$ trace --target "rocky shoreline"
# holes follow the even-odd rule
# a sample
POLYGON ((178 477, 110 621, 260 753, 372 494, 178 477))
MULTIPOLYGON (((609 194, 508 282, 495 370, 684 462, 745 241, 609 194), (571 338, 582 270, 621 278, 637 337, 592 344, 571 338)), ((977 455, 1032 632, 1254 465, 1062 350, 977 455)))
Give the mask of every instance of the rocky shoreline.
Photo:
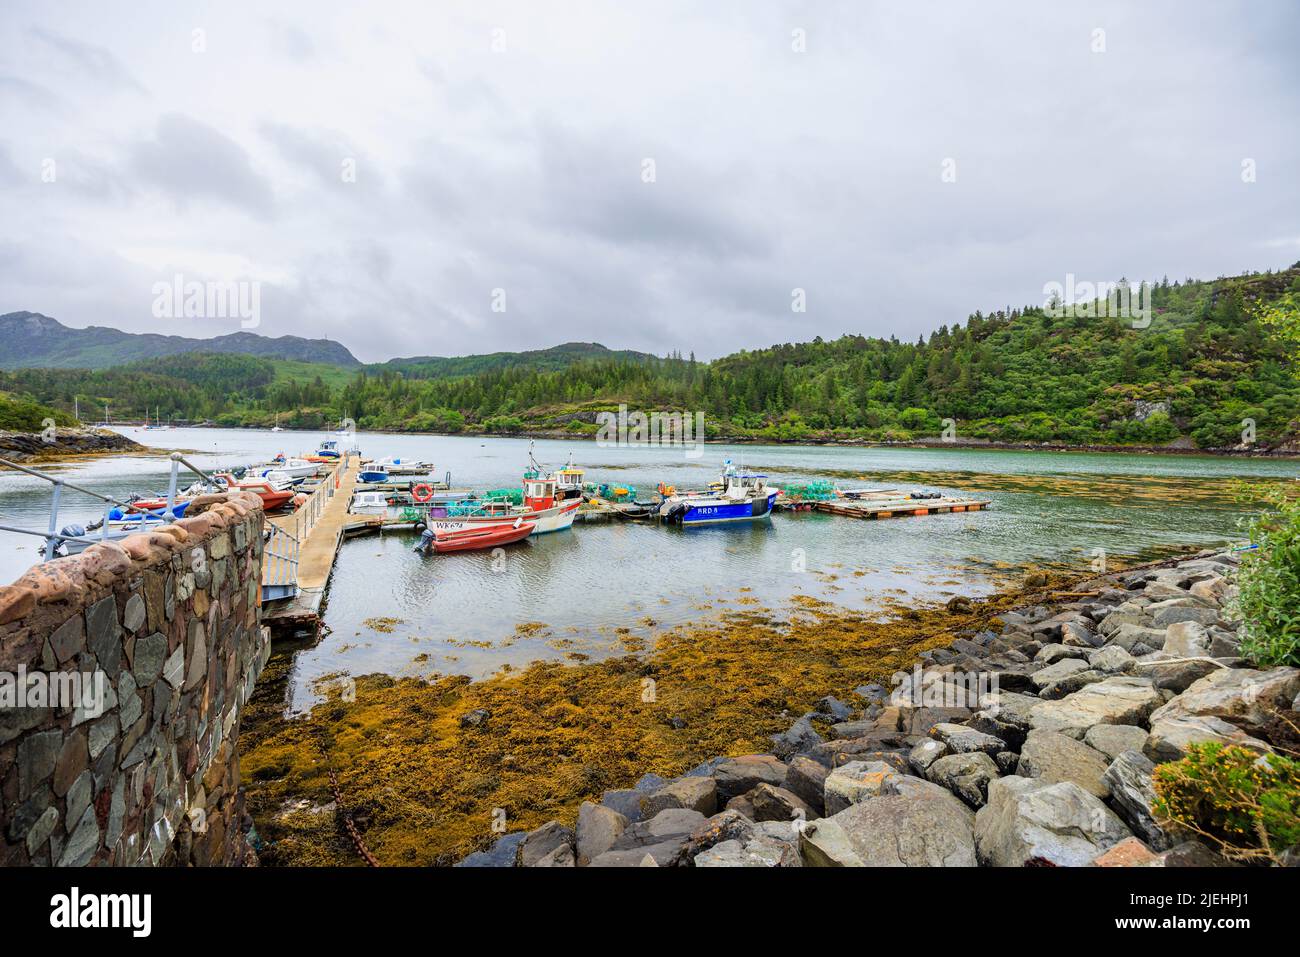
POLYGON ((456 866, 1189 866, 1230 864, 1218 849, 1156 819, 1153 776, 1158 765, 1183 758, 1192 744, 1213 741, 1263 754, 1297 749, 1300 668, 1254 669, 1241 657, 1232 609, 1237 556, 1229 551, 1111 574, 1077 584, 1061 603, 1028 605, 999 615, 1000 627, 925 652, 892 691, 877 683, 844 690, 845 701, 829 695, 775 738, 770 753, 715 757, 672 780, 648 773, 633 786, 582 804, 573 829, 558 820, 499 838, 490 849, 469 855, 456 866))
POLYGON ((58 428, 49 439, 44 433, 0 431, 0 456, 22 463, 49 461, 66 457, 121 453, 145 453, 149 449, 131 439, 109 429, 91 427, 78 429, 58 428))

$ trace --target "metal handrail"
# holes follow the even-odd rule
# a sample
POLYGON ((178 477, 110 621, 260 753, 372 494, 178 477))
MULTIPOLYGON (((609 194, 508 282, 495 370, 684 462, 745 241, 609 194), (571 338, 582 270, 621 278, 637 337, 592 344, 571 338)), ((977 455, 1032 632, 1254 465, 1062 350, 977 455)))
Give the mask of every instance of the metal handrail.
POLYGON ((179 451, 170 454, 171 472, 165 508, 161 510, 147 508, 94 491, 66 480, 0 457, 0 465, 46 481, 52 485, 52 493, 49 524, 46 533, 5 526, 4 530, 35 535, 46 539, 44 561, 52 560, 58 547, 65 541, 93 544, 96 540, 63 534, 59 529, 58 515, 63 489, 67 488, 106 503, 98 541, 107 541, 111 510, 113 506, 142 515, 141 528, 145 528, 147 519, 152 516, 161 520, 170 517, 176 500, 179 468, 182 464, 207 482, 212 482, 204 471, 190 462, 179 451))
POLYGON ((331 466, 293 516, 292 532, 286 527, 271 523, 263 549, 263 586, 296 586, 301 547, 322 516, 328 501, 333 498, 341 470, 347 466, 353 453, 349 451, 331 466))

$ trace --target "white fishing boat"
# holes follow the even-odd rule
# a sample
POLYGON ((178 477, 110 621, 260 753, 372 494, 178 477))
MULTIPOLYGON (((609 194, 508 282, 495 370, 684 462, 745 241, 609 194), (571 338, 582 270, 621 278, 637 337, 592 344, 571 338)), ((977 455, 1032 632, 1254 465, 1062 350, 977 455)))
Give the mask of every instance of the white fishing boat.
POLYGON ((272 477, 273 473, 278 473, 280 481, 284 481, 315 476, 320 465, 300 458, 289 458, 282 461, 273 461, 264 466, 259 466, 252 470, 257 476, 267 478, 273 482, 278 479, 272 477))
POLYGON ((368 471, 381 472, 391 476, 431 476, 435 463, 410 459, 388 456, 381 459, 368 461, 362 464, 368 471))
POLYGON ((464 507, 448 506, 446 517, 429 518, 426 525, 436 533, 440 533, 513 523, 519 520, 534 524, 533 536, 571 528, 582 498, 560 499, 557 495, 555 478, 525 478, 523 482, 523 505, 513 505, 504 501, 487 501, 480 503, 471 503, 464 507))
POLYGON ((355 514, 374 514, 383 515, 388 513, 389 507, 387 500, 386 493, 375 491, 362 491, 354 494, 349 511, 355 514))

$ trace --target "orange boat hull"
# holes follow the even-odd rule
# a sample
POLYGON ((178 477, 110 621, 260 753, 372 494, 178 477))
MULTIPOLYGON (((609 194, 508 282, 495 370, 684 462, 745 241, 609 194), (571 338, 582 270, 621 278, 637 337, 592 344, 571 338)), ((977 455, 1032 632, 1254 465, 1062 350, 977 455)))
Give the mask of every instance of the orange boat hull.
POLYGON ((523 523, 517 526, 490 526, 486 528, 467 529, 436 535, 432 543, 433 550, 440 554, 462 551, 488 549, 498 547, 525 539, 531 534, 534 528, 534 523, 523 523))

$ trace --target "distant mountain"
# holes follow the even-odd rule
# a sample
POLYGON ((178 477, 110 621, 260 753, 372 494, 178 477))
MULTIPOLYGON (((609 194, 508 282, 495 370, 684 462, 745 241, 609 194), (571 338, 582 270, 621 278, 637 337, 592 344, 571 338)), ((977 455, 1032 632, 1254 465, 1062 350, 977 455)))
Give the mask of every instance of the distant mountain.
POLYGON ((74 329, 42 314, 23 311, 0 315, 0 340, 5 344, 0 356, 0 369, 37 368, 106 368, 138 360, 194 352, 237 354, 356 367, 362 364, 342 344, 328 340, 293 336, 267 337, 244 331, 207 339, 155 334, 134 334, 107 327, 92 326, 82 329, 74 329))
POLYGON ((406 378, 427 379, 472 375, 505 369, 525 367, 532 371, 542 372, 558 370, 586 360, 602 360, 626 362, 650 361, 657 358, 651 354, 628 350, 612 350, 598 343, 570 342, 546 349, 517 352, 502 352, 454 357, 425 356, 394 359, 368 367, 375 371, 393 370, 401 372, 406 378))

